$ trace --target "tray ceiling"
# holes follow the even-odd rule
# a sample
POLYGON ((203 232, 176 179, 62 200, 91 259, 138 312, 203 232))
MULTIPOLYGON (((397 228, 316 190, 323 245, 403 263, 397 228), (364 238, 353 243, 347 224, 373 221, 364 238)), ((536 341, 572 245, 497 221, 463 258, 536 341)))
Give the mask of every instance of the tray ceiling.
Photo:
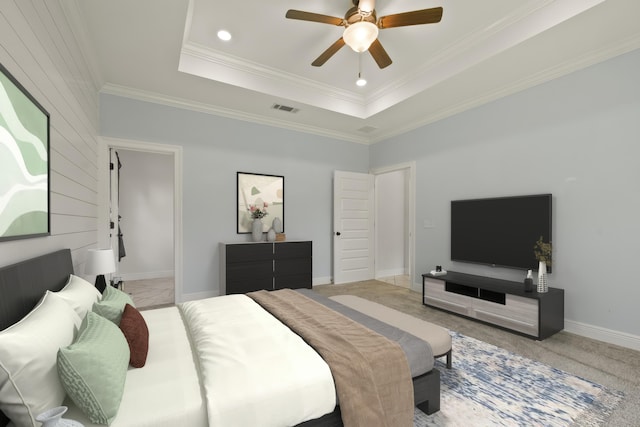
POLYGON ((102 80, 102 91, 156 102, 363 143, 376 142, 640 47, 640 29, 636 19, 640 14, 640 2, 632 0, 456 0, 446 2, 430 0, 377 0, 377 16, 442 6, 444 11, 441 23, 380 30, 379 39, 394 63, 380 70, 367 51, 361 55, 345 46, 321 67, 311 67, 311 62, 342 35, 343 27, 284 18, 288 8, 341 17, 351 5, 351 1, 309 2, 286 0, 227 2, 208 0, 84 0, 75 2, 79 12, 72 21, 85 35, 102 80), (225 42, 215 36, 220 28, 231 32, 232 40, 225 42), (360 71, 369 83, 362 88, 354 84, 360 71))

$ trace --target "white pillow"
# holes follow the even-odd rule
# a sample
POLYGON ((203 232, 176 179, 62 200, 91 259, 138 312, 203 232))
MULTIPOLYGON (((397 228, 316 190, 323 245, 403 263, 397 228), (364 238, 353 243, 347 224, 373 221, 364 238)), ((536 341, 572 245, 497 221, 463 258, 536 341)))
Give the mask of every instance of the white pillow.
POLYGON ((67 302, 71 306, 81 319, 84 319, 87 313, 92 310, 93 304, 101 299, 101 293, 95 286, 82 278, 71 274, 67 283, 63 289, 55 293, 67 302))
POLYGON ((72 343, 75 332, 81 322, 80 318, 68 304, 52 292, 47 291, 45 295, 32 311, 17 323, 0 332, 0 408, 13 422, 17 426, 37 426, 41 424, 35 421, 35 417, 46 410, 61 405, 65 397, 65 391, 59 379, 57 369, 57 350, 72 343))

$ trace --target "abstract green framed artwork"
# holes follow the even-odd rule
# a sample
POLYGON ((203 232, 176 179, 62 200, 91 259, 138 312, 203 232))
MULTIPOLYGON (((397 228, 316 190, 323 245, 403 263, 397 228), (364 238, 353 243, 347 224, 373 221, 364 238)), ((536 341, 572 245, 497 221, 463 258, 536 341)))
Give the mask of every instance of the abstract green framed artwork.
POLYGON ((49 114, 0 63, 0 241, 46 236, 50 234, 49 189, 49 114))
POLYGON ((237 234, 251 233, 252 217, 252 212, 257 209, 263 212, 263 232, 267 232, 271 227, 274 218, 279 218, 282 225, 282 231, 284 231, 284 177, 282 176, 237 172, 237 234))

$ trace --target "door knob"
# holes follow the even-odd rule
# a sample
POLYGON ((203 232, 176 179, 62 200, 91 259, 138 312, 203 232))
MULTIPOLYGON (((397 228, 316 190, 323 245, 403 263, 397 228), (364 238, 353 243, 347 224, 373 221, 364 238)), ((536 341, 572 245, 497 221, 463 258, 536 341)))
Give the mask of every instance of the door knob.
POLYGON ((336 232, 336 235, 339 236, 342 234, 340 232, 336 232))

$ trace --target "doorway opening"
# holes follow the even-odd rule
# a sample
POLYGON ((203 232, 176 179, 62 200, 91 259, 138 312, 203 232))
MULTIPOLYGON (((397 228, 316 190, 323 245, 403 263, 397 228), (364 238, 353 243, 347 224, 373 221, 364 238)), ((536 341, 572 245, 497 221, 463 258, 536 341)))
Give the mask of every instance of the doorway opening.
POLYGON ((375 177, 375 279, 386 283, 410 289, 412 284, 412 267, 414 263, 413 250, 413 199, 414 173, 415 165, 411 163, 398 165, 372 171, 375 177))
POLYGON ((105 138, 101 154, 109 160, 100 164, 113 164, 113 169, 107 167, 102 175, 106 183, 103 214, 106 218, 98 222, 105 225, 106 230, 99 228, 99 234, 116 253, 117 271, 112 277, 115 282, 121 282, 123 290, 131 295, 137 307, 147 308, 173 304, 182 300, 182 172, 182 147, 175 146, 109 139, 105 138))
POLYGON ((369 174, 339 171, 334 171, 333 260, 333 283, 337 284, 375 279, 382 279, 396 285, 413 288, 415 257, 414 253, 415 191, 415 162, 411 162, 373 170, 369 174))
POLYGON ((115 224, 111 238, 117 237, 117 243, 112 241, 112 247, 116 249, 118 264, 118 275, 122 282, 122 290, 130 294, 136 306, 140 309, 175 304, 173 209, 174 192, 173 187, 174 178, 173 157, 168 153, 154 153, 122 149, 111 149, 112 168, 112 182, 116 182, 117 188, 111 187, 111 223, 115 224), (117 198, 112 196, 117 192, 117 198))

